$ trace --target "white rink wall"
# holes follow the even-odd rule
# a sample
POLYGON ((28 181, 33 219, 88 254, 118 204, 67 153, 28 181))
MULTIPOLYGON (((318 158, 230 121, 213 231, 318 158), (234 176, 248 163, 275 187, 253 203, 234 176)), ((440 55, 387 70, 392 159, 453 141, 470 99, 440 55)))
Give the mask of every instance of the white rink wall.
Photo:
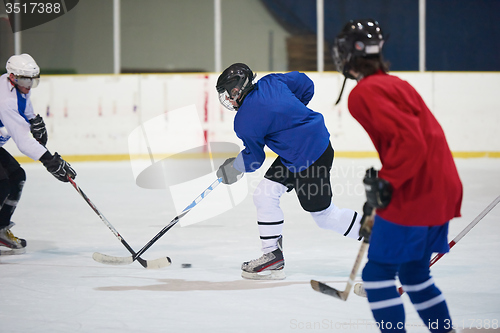
MULTIPOLYGON (((201 74, 98 75, 52 76, 43 76, 40 84, 32 93, 32 101, 36 112, 44 117, 49 133, 48 150, 58 152, 69 160, 116 160, 129 158, 129 153, 151 155, 147 148, 152 146, 152 140, 161 140, 162 136, 152 137, 143 124, 154 123, 156 130, 170 131, 169 142, 161 142, 161 153, 168 154, 178 153, 181 142, 199 128, 197 143, 206 139, 211 142, 232 142, 242 146, 232 129, 234 113, 225 109, 219 104, 215 86, 218 74, 201 74), (188 106, 184 110, 197 110, 199 124, 193 124, 193 112, 187 112, 184 120, 177 115, 175 125, 169 119, 169 112, 188 106), (145 143, 134 144, 138 139, 131 133, 142 133, 145 143)), ((459 157, 500 157, 500 141, 497 135, 500 124, 500 73, 396 72, 394 74, 410 82, 420 93, 444 129, 452 151, 459 157)), ((361 127, 350 115, 347 109, 347 95, 356 82, 349 80, 342 101, 338 106, 334 105, 344 78, 339 73, 307 73, 315 84, 315 96, 309 104, 310 108, 324 115, 337 156, 373 156, 375 151, 369 138, 361 127)), ((10 141, 5 148, 16 157, 23 156, 10 141)), ((258 73, 258 79, 268 73, 258 73)), ((29 158, 21 158, 25 163, 29 158)))

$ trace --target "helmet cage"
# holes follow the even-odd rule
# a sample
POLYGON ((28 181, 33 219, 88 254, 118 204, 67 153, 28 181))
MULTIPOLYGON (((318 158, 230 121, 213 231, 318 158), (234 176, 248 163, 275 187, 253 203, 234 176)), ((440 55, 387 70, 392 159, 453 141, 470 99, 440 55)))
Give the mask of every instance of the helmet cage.
POLYGON ((229 110, 233 111, 237 111, 236 110, 232 102, 234 102, 230 97, 228 92, 226 91, 219 93, 219 101, 223 106, 229 110))
POLYGON ((346 77, 350 79, 355 79, 349 72, 350 68, 349 64, 353 53, 347 52, 345 46, 346 40, 345 36, 341 38, 337 38, 335 41, 332 52, 333 56, 333 60, 336 67, 337 71, 341 73, 346 77))
POLYGON ((226 69, 219 77, 216 87, 217 91, 219 94, 219 100, 222 105, 229 110, 233 111, 237 111, 247 93, 250 91, 253 86, 252 82, 255 77, 254 73, 244 64, 234 64, 226 69))
POLYGON ((222 105, 228 109, 232 111, 236 111, 240 105, 242 95, 245 89, 248 85, 249 79, 242 76, 238 77, 240 78, 235 78, 223 86, 225 87, 218 87, 219 95, 219 100, 222 105))

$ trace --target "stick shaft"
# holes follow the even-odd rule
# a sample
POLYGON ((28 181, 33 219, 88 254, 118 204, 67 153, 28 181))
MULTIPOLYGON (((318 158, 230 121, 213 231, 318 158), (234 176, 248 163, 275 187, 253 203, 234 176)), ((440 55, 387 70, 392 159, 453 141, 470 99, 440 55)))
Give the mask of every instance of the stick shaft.
MULTIPOLYGON (((495 200, 486 207, 479 215, 460 232, 453 240, 449 242, 449 246, 450 250, 467 234, 472 230, 472 228, 488 214, 500 201, 500 195, 495 200)), ((431 259, 429 267, 433 266, 436 262, 440 260, 446 253, 438 253, 431 259)), ((404 293, 403 287, 399 287, 398 290, 400 294, 404 293)))
POLYGON ((500 201, 500 196, 499 196, 485 208, 468 226, 453 239, 453 241, 455 244, 466 235, 469 231, 491 211, 500 201))
MULTIPOLYGON (((346 287, 341 296, 344 301, 346 300, 354 283, 356 276, 360 266, 363 261, 365 254, 369 246, 369 238, 365 237, 362 242, 361 246, 350 274, 346 287)), ((365 204, 363 208, 363 214, 361 222, 362 228, 364 227, 370 230, 372 229, 376 212, 374 208, 367 204, 365 204)))
POLYGON ((123 239, 119 233, 118 232, 105 217, 98 209, 88 197, 74 181, 73 179, 69 178, 68 178, 70 182, 77 191, 84 199, 87 203, 94 211, 119 240, 123 239))
POLYGON ((352 288, 355 279, 358 271, 364 258, 366 252, 369 246, 369 238, 368 234, 371 230, 373 226, 375 215, 375 209, 371 206, 366 203, 363 207, 363 215, 361 221, 362 228, 364 228, 368 233, 365 232, 366 236, 364 238, 361 245, 350 273, 345 289, 342 291, 336 289, 321 282, 315 280, 311 280, 311 285, 313 289, 317 291, 340 299, 346 301, 352 288))
MULTIPOLYGON (((474 226, 478 224, 478 222, 482 220, 500 201, 500 196, 499 196, 491 203, 468 225, 451 241, 449 243, 449 247, 450 249, 454 247, 464 236, 470 232, 474 226)), ((447 253, 438 253, 435 257, 434 256, 430 262, 430 266, 431 266, 436 263, 439 259, 445 255, 447 253)))
POLYGON ((369 243, 363 241, 358 252, 358 254, 356 258, 355 263, 352 269, 345 289, 342 293, 342 299, 345 301, 347 298, 354 283, 357 273, 362 262, 363 262, 364 256, 367 250, 369 243))
POLYGON ((124 246, 132 255, 138 257, 135 252, 112 225, 98 209, 88 197, 75 182, 74 180, 69 177, 68 178, 69 181, 75 189, 84 199, 88 204, 100 218, 103 222, 112 232, 115 236, 124 246))
POLYGON ((147 250, 158 240, 169 230, 178 223, 183 216, 184 216, 193 208, 213 190, 218 185, 222 182, 222 178, 219 178, 215 181, 192 202, 177 216, 167 225, 155 236, 141 249, 133 255, 133 260, 134 260, 141 255, 147 250))

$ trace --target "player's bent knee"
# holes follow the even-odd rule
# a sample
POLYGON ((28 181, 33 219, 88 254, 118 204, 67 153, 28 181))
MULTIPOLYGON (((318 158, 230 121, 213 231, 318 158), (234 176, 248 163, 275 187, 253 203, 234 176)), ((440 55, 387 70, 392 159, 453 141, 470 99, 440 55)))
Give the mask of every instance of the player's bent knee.
POLYGON ((10 194, 10 184, 8 179, 3 179, 1 180, 0 181, 0 209, 7 198, 10 194))
POLYGON ((331 198, 330 197, 324 198, 318 198, 311 200, 302 200, 299 196, 299 201, 300 203, 302 208, 306 211, 311 213, 320 212, 325 210, 330 207, 331 202, 331 198))
POLYGON ((9 177, 13 183, 24 183, 26 180, 26 174, 23 168, 19 167, 21 168, 16 169, 9 177))

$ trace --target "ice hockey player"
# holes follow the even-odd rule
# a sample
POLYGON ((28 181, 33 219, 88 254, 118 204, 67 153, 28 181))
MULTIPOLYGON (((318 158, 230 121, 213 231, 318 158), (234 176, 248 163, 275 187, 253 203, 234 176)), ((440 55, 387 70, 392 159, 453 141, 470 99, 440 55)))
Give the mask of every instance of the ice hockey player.
POLYGON ((402 299, 397 291, 395 278, 397 276, 426 327, 432 332, 452 332, 452 324, 445 298, 430 275, 430 257, 433 252, 445 253, 449 251, 447 239, 449 220, 460 215, 462 196, 462 185, 442 128, 415 89, 407 82, 388 74, 388 66, 381 55, 384 42, 384 35, 378 23, 371 19, 350 21, 336 37, 333 48, 333 57, 338 71, 348 79, 354 79, 358 82, 348 97, 348 107, 351 114, 366 130, 379 154, 382 165, 380 172, 368 169, 364 181, 368 204, 377 209, 370 240, 368 261, 363 270, 362 277, 372 313, 382 332, 404 332, 405 314, 402 299))
POLYGON ((0 252, 8 254, 20 254, 25 252, 26 240, 15 237, 10 229, 14 224, 10 219, 19 201, 26 178, 25 171, 9 152, 2 147, 11 137, 20 151, 31 159, 41 161, 48 171, 61 181, 68 182, 67 177, 76 178, 76 173, 67 162, 62 159, 57 152, 53 156, 45 147, 48 137, 44 122, 40 115, 35 116, 32 104, 30 100, 31 90, 39 84, 40 70, 34 59, 28 54, 10 56, 6 65, 7 73, 0 77, 0 245, 10 248, 10 250, 0 252))
POLYGON ((297 72, 267 75, 254 84, 255 75, 246 64, 236 63, 224 70, 218 79, 216 86, 221 104, 230 110, 237 111, 234 120, 234 129, 238 137, 242 140, 245 147, 237 156, 226 160, 218 169, 217 174, 224 184, 232 184, 241 178, 245 172, 253 172, 261 167, 265 159, 264 146, 268 147, 278 155, 255 190, 253 196, 257 212, 257 220, 263 254, 260 258, 242 263, 242 277, 250 279, 285 279, 282 242, 282 233, 284 221, 284 214, 280 207, 280 196, 294 189, 302 208, 311 214, 314 220, 321 228, 333 230, 345 236, 358 239, 359 223, 361 216, 351 209, 341 209, 333 204, 330 176, 334 153, 324 121, 323 116, 307 107, 314 93, 314 83, 305 74, 297 72))

